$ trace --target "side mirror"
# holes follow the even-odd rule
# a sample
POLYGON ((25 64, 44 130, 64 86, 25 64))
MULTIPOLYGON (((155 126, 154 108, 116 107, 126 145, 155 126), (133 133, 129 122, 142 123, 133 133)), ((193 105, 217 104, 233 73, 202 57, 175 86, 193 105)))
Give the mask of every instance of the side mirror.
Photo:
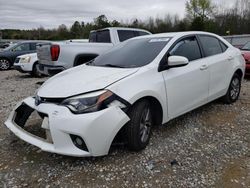
POLYGON ((172 56, 168 57, 168 67, 171 68, 184 66, 188 64, 189 62, 189 61, 186 57, 180 56, 172 56))

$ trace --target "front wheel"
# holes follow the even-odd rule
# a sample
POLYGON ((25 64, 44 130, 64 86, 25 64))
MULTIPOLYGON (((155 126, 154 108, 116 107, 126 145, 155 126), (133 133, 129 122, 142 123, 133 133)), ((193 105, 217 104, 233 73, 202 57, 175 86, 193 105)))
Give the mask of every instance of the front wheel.
POLYGON ((230 85, 226 94, 222 99, 224 103, 229 104, 231 104, 237 101, 239 97, 241 89, 241 77, 236 73, 235 73, 230 83, 230 85))
POLYGON ((10 69, 11 65, 9 61, 10 60, 4 59, 0 59, 0 70, 6 70, 10 69))
POLYGON ((152 111, 150 105, 150 104, 147 100, 143 100, 133 105, 130 110, 128 114, 130 118, 130 120, 126 125, 126 129, 127 144, 129 149, 134 151, 138 151, 144 149, 148 144, 150 139, 153 120, 152 122, 152 111))

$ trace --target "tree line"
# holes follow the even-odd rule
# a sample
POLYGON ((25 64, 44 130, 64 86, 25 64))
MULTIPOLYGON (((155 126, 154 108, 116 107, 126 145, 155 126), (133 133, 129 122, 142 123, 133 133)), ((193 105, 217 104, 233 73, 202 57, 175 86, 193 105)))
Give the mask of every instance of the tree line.
POLYGON ((45 40, 58 40, 75 39, 88 38, 89 33, 90 31, 107 27, 132 27, 145 29, 153 33, 157 33, 181 31, 195 30, 212 32, 221 35, 244 34, 250 34, 250 0, 238 0, 232 8, 225 8, 221 5, 214 5, 211 0, 188 0, 186 3, 186 13, 184 18, 181 18, 177 15, 166 14, 164 18, 155 18, 151 17, 145 20, 135 19, 127 23, 114 20, 109 21, 105 15, 100 15, 91 22, 88 23, 75 21, 69 29, 66 25, 62 24, 57 28, 53 29, 46 29, 42 27, 30 30, 19 30, 7 29, 1 30, 3 39, 19 39, 38 40, 36 39, 45 40))

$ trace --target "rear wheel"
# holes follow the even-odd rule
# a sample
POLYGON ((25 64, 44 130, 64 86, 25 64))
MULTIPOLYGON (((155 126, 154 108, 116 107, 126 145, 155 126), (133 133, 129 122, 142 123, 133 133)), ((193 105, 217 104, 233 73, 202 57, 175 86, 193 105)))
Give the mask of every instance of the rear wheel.
POLYGON ((237 101, 239 97, 241 89, 241 77, 236 73, 235 73, 230 83, 229 89, 228 90, 225 96, 224 95, 222 99, 223 101, 223 102, 227 104, 231 104, 237 101))
POLYGON ((6 70, 10 69, 11 65, 9 61, 10 60, 4 59, 0 59, 0 70, 6 70))
POLYGON ((144 149, 148 144, 150 139, 153 120, 152 117, 152 111, 150 105, 150 104, 147 100, 143 100, 133 105, 129 112, 130 120, 127 124, 126 127, 127 144, 129 149, 134 151, 138 151, 144 149))
POLYGON ((42 75, 39 71, 38 67, 38 63, 36 63, 38 62, 34 63, 32 73, 31 71, 31 75, 37 77, 41 77, 42 75))

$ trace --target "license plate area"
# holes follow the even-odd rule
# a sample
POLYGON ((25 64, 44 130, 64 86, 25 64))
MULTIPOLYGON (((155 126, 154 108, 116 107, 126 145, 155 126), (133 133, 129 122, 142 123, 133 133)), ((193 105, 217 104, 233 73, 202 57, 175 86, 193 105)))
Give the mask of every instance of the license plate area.
POLYGON ((31 134, 37 137, 41 138, 50 142, 51 143, 52 142, 50 134, 49 127, 48 115, 46 114, 40 113, 36 111, 35 110, 24 103, 22 105, 18 107, 15 111, 16 112, 14 120, 15 124, 22 129, 31 134))

